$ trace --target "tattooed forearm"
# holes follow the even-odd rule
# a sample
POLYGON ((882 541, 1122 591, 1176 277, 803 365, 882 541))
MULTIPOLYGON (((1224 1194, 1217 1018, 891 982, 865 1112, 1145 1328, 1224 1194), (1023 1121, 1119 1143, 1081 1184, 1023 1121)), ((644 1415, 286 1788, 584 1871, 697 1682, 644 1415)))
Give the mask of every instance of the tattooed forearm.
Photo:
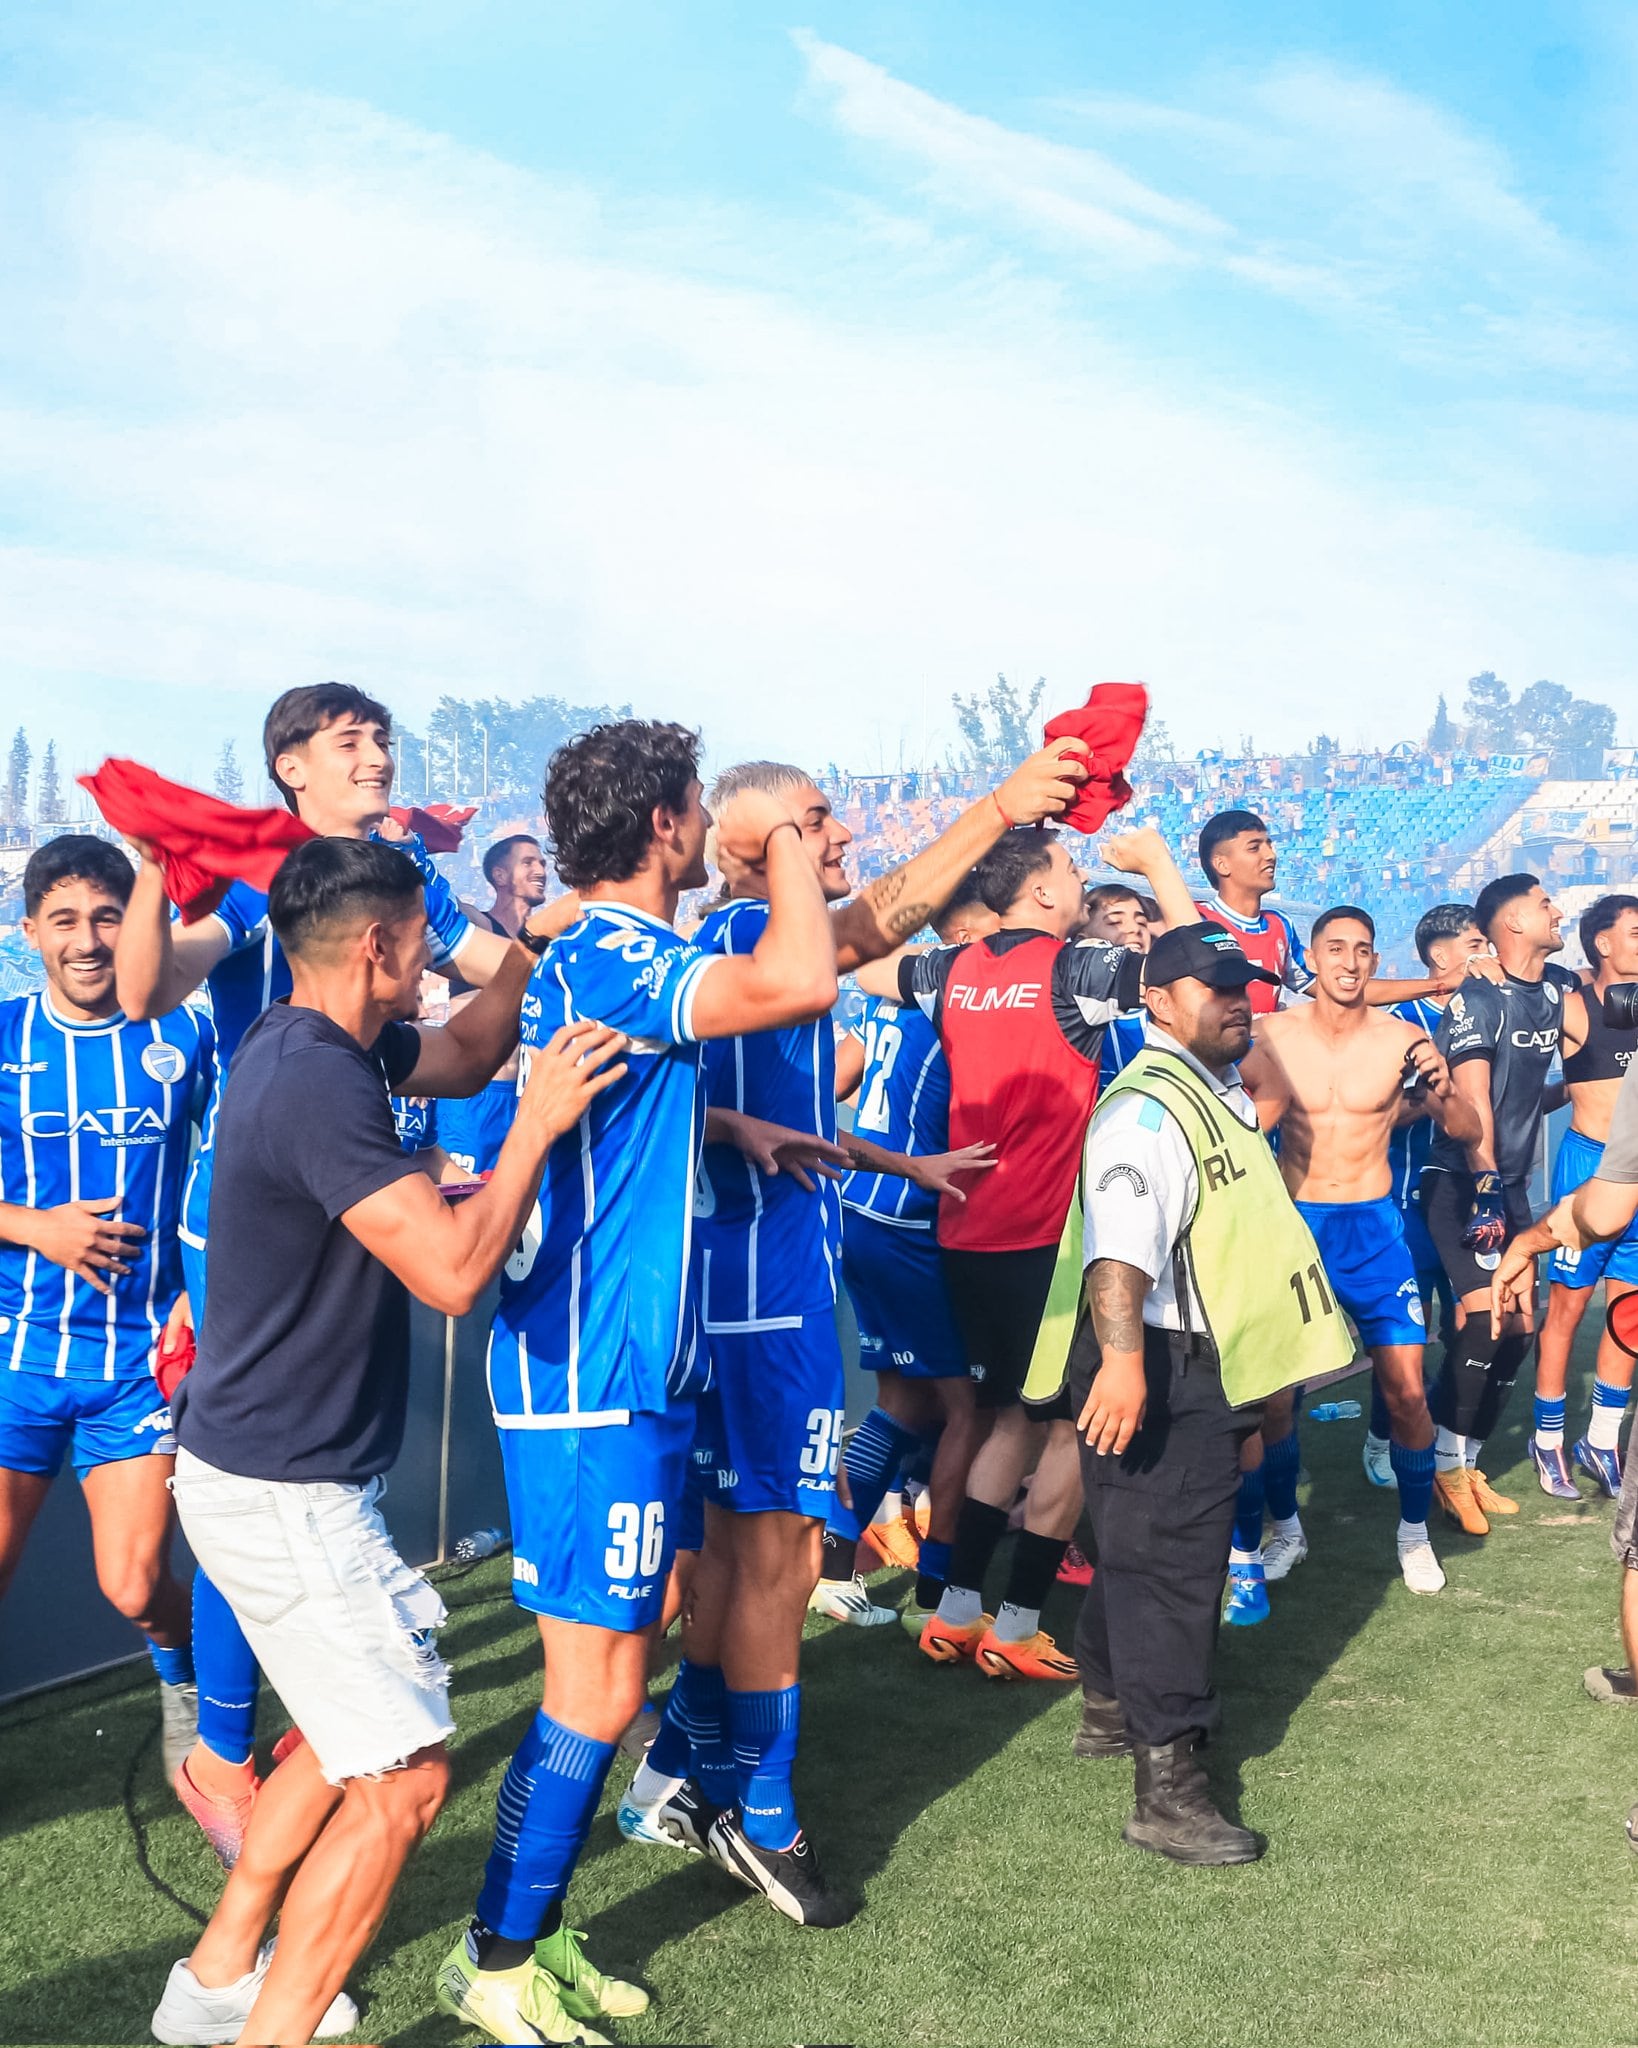
POLYGON ((1142 1304, 1151 1284, 1147 1275, 1135 1267, 1113 1260, 1095 1260, 1087 1271, 1086 1297, 1101 1348, 1124 1352, 1142 1351, 1143 1345, 1142 1304))
POLYGON ((883 920, 884 928, 896 941, 906 939, 922 928, 933 914, 934 905, 923 902, 911 902, 901 906, 883 920))

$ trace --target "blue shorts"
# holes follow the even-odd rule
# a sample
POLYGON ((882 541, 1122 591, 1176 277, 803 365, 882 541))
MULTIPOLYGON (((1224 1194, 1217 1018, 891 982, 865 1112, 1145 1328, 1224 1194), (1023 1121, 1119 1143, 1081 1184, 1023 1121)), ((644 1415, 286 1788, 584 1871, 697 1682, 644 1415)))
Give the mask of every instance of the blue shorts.
MULTIPOLYGON (((1618 1240, 1591 1245, 1579 1253, 1558 1249, 1549 1264, 1550 1282, 1573 1289, 1589 1289, 1604 1279, 1638 1285, 1638 1218, 1618 1240)), ((1554 1204, 1568 1196, 1593 1176, 1602 1158, 1604 1146, 1571 1129, 1565 1135, 1556 1154, 1552 1178, 1551 1197, 1554 1204)))
POLYGON ((842 1274, 858 1322, 861 1364, 872 1371, 894 1370, 914 1379, 966 1378, 968 1363, 950 1306, 935 1233, 892 1225, 852 1208, 844 1215, 842 1274))
POLYGON ((675 1524, 675 1550, 697 1552, 704 1546, 704 1507, 706 1496, 713 1488, 711 1455, 708 1447, 700 1446, 697 1439, 690 1454, 675 1524))
POLYGON ((498 1429, 512 1529, 514 1601, 528 1611, 626 1633, 638 1633, 660 1618, 675 1547, 677 1514, 696 1423, 692 1405, 683 1402, 661 1413, 635 1412, 628 1423, 581 1429, 498 1429))
POLYGON ((9 1370, 0 1373, 0 1469, 54 1478, 71 1449, 74 1473, 81 1481, 94 1468, 146 1455, 174 1455, 176 1448, 169 1409, 152 1377, 111 1381, 79 1379, 9 1370))
POLYGON ((184 1288, 189 1297, 190 1309, 195 1332, 202 1330, 204 1317, 207 1263, 206 1247, 203 1243, 195 1244, 179 1232, 178 1243, 184 1288))
POLYGON ((1427 1331, 1418 1282, 1399 1207, 1387 1196, 1372 1201, 1334 1204, 1295 1202, 1295 1206, 1313 1234, 1338 1303, 1352 1319, 1365 1346, 1426 1345, 1427 1331))
POLYGON ((700 1402, 700 1442, 711 1458, 706 1499, 723 1509, 744 1513, 783 1511, 824 1520, 834 1502, 844 1411, 844 1368, 833 1310, 827 1309, 803 1316, 793 1327, 709 1334, 715 1382, 700 1402))
POLYGON ((517 1105, 517 1080, 491 1081, 476 1095, 467 1099, 442 1099, 438 1105, 437 1142, 458 1165, 474 1176, 494 1170, 500 1150, 513 1122, 517 1105))

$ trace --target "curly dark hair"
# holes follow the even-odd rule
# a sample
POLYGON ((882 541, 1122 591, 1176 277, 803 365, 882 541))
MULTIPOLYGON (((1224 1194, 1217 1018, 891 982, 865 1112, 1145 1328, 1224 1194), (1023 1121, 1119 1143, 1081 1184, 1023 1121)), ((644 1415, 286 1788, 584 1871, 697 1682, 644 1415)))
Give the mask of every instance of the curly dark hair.
POLYGON ((992 912, 1003 915, 1015 902, 1032 876, 1045 871, 1050 865, 1052 846, 1057 842, 1054 831, 1022 826, 1009 831, 984 855, 973 871, 979 897, 992 912))
POLYGON ((700 734, 676 723, 630 719, 598 725, 566 742, 553 753, 547 764, 543 801, 554 862, 560 878, 571 888, 629 879, 641 867, 653 839, 652 813, 657 806, 680 811, 686 806, 689 785, 699 778, 700 734))

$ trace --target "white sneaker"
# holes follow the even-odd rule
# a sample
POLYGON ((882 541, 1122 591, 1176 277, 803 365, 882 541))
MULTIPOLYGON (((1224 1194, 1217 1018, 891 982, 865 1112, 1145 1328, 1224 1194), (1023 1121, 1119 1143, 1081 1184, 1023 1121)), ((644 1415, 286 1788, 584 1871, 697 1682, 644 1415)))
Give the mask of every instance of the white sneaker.
POLYGON ((1277 1531, 1266 1540, 1263 1547, 1264 1580, 1271 1582, 1282 1580, 1299 1564, 1307 1558, 1309 1548, 1305 1534, 1299 1529, 1293 1533, 1282 1534, 1277 1531))
POLYGON ((1385 1489, 1395 1486, 1397 1482, 1391 1461, 1389 1440, 1367 1433, 1364 1439, 1362 1460, 1365 1476, 1373 1487, 1385 1489))
POLYGON ((1398 1546, 1398 1559, 1404 1582, 1411 1592, 1419 1594, 1436 1594, 1446 1586, 1446 1579, 1429 1540, 1423 1539, 1409 1543, 1400 1540, 1398 1546))
MULTIPOLYGON (((174 1963, 162 1998, 152 2017, 151 2032, 157 2041, 168 2044, 200 2044, 200 2048, 235 2039, 247 2021, 274 1954, 275 1942, 263 1945, 254 1970, 234 1983, 212 1989, 199 1984, 186 1958, 174 1963)), ((359 2008, 343 1991, 334 1998, 314 2030, 314 2040, 334 2039, 353 2030, 359 2024, 359 2008)))
POLYGON ((808 1600, 808 1610, 835 1621, 865 1628, 877 1628, 897 1622, 897 1610, 872 1603, 862 1577, 856 1573, 849 1582, 819 1580, 808 1600))

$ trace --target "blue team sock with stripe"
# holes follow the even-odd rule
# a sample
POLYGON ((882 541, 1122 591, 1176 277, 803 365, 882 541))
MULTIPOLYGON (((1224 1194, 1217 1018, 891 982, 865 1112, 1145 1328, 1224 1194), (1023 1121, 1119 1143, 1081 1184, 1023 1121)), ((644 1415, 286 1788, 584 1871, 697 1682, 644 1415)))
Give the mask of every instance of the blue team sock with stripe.
POLYGON ((161 1683, 172 1686, 188 1685, 194 1681, 194 1670, 191 1648, 188 1644, 168 1648, 150 1641, 147 1646, 150 1658, 161 1683))
POLYGON ((680 1661, 654 1737, 632 1780, 632 1797, 638 1804, 648 1805, 664 1794, 657 1783, 650 1783, 651 1778, 669 1787, 689 1776, 691 1757, 691 1696, 696 1670, 686 1657, 680 1661))
POLYGON ((791 1778, 797 1746, 800 1716, 800 1685, 775 1690, 747 1692, 728 1690, 727 1700, 744 1833, 755 1846, 771 1850, 789 1849, 799 1832, 791 1778))
POLYGON ((1234 1526, 1234 1548, 1239 1554, 1254 1555, 1261 1549, 1263 1533, 1265 1498, 1264 1466, 1260 1465, 1252 1470, 1243 1470, 1240 1479, 1234 1526))
POLYGON ((1289 1522, 1297 1516, 1297 1491, 1300 1468, 1300 1448, 1297 1431, 1294 1427, 1289 1435, 1277 1442, 1265 1444, 1263 1467, 1265 1494, 1268 1511, 1277 1524, 1289 1522))
POLYGON ((1616 1386, 1596 1377, 1593 1388, 1593 1401, 1587 1439, 1593 1448, 1616 1451, 1619 1447, 1620 1427, 1630 1399, 1630 1388, 1616 1386))
POLYGON ((850 1436, 843 1458, 852 1506, 843 1503, 838 1492, 827 1519, 827 1533, 855 1543, 876 1512, 901 1467, 919 1444, 918 1433, 900 1425, 881 1408, 873 1408, 850 1436))
POLYGON ((691 1664, 688 1700, 691 1774, 707 1798, 718 1807, 731 1806, 739 1796, 734 1754, 729 1728, 728 1692, 720 1667, 691 1664))
POLYGON ((201 1570, 195 1572, 193 1591, 193 1661, 199 1692, 198 1733, 208 1749, 228 1763, 243 1765, 253 1754, 259 1679, 257 1663, 237 1619, 224 1597, 201 1570))
POLYGON ((1545 1399, 1538 1395, 1534 1401, 1534 1438, 1543 1449, 1561 1448, 1563 1444, 1567 1409, 1567 1398, 1545 1399))
POLYGON ((581 1734, 537 1711, 505 1774, 498 1794, 496 1830, 475 1912, 485 1928, 508 1942, 535 1941, 555 1914, 591 1826, 616 1746, 581 1734))
POLYGON ((1435 1464, 1433 1444, 1421 1449, 1412 1449, 1390 1440, 1389 1452, 1390 1462, 1398 1484, 1401 1521, 1413 1527, 1424 1527, 1431 1504, 1435 1464))
POLYGON ((1391 1435, 1391 1420, 1385 1397, 1378 1377, 1373 1371, 1371 1383, 1369 1434, 1378 1439, 1389 1439, 1391 1435))

